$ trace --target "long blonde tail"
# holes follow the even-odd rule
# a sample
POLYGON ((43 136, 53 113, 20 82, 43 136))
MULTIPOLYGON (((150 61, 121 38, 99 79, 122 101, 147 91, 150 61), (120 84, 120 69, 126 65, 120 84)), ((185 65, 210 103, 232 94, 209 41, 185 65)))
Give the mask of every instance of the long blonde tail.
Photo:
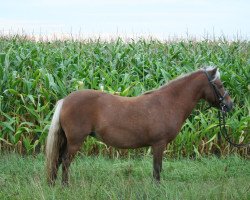
POLYGON ((60 150, 61 147, 65 139, 62 134, 62 130, 59 119, 60 113, 62 107, 63 101, 63 99, 62 99, 57 102, 56 107, 51 123, 46 143, 46 160, 47 174, 47 178, 49 183, 53 183, 56 177, 57 172, 57 168, 60 150))

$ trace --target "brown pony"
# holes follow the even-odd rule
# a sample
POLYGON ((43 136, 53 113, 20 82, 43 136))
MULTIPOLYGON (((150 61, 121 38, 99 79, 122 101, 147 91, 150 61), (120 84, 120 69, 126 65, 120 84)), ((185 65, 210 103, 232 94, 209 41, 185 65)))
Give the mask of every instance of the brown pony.
POLYGON ((208 68, 199 70, 170 82, 156 90, 151 91, 137 97, 123 97, 105 93, 100 91, 90 90, 77 91, 58 101, 55 110, 47 139, 46 154, 48 180, 49 184, 54 184, 56 178, 59 165, 62 164, 62 184, 68 184, 68 169, 73 158, 83 143, 87 136, 94 136, 109 145, 119 148, 135 148, 151 146, 153 151, 153 177, 160 182, 160 174, 162 167, 162 162, 163 152, 167 144, 175 138, 180 130, 184 122, 200 99, 204 99, 215 107, 221 108, 222 104, 225 111, 230 111, 233 105, 230 97, 223 87, 217 68, 210 67, 208 68))

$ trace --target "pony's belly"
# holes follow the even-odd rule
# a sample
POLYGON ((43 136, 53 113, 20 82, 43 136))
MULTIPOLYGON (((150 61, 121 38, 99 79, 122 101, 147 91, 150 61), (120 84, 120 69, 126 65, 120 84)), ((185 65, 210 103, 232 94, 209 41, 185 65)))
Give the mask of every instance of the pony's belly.
POLYGON ((124 130, 115 130, 111 131, 98 131, 94 134, 96 134, 96 138, 100 140, 106 144, 117 148, 127 149, 130 148, 138 148, 142 147, 149 146, 149 145, 145 139, 142 139, 140 135, 140 134, 128 132, 124 130))

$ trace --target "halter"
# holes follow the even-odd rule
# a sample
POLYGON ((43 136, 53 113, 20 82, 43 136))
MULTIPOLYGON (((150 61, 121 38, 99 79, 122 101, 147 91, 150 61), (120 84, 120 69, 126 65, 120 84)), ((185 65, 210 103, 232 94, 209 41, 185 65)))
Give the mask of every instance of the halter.
POLYGON ((213 90, 215 96, 218 100, 219 101, 220 109, 218 112, 218 116, 219 122, 220 132, 218 135, 218 139, 221 144, 221 134, 222 134, 226 141, 231 145, 239 148, 240 147, 247 147, 250 145, 250 141, 249 143, 241 144, 237 144, 233 142, 232 141, 228 134, 226 127, 226 112, 225 108, 226 106, 223 102, 223 101, 228 94, 227 90, 223 95, 221 94, 216 84, 215 85, 213 78, 212 80, 205 68, 205 70, 204 71, 208 79, 209 83, 209 84, 213 90))
POLYGON ((227 106, 223 103, 223 99, 224 100, 227 95, 228 97, 228 93, 226 90, 223 95, 220 92, 217 86, 214 82, 214 79, 211 78, 207 72, 206 69, 204 71, 208 79, 210 87, 213 89, 214 94, 215 98, 217 98, 219 102, 220 108, 222 112, 226 112, 225 107, 227 106))

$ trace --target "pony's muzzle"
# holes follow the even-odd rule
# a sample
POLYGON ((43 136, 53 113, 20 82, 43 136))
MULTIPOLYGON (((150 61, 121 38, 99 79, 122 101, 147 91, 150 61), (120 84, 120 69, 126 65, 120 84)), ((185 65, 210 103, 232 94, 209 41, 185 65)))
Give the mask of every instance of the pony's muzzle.
POLYGON ((233 103, 231 100, 230 102, 224 103, 223 107, 223 111, 228 112, 232 110, 233 108, 233 103))

